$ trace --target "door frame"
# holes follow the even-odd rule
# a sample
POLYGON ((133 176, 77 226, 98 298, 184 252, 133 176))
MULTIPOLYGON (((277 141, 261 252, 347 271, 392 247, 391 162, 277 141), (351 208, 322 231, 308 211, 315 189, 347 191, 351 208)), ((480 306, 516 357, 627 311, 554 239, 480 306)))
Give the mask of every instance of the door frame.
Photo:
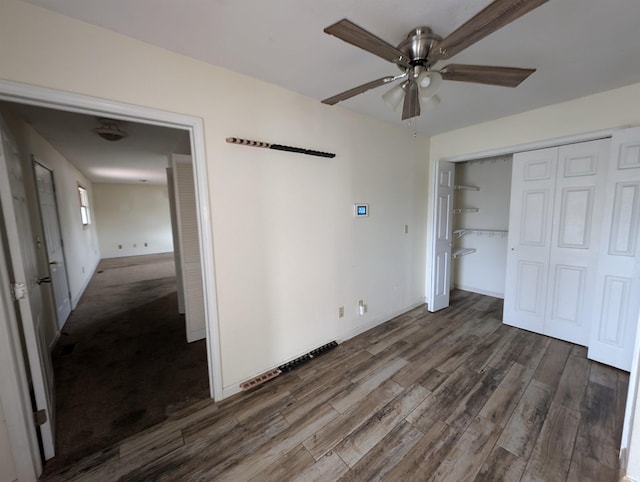
POLYGON ((13 298, 9 270, 9 255, 8 248, 5 244, 5 225, 1 222, 0 229, 0 286, 0 318, 7 321, 0 323, 0 385, 8 389, 0 390, 0 401, 4 415, 11 450, 18 480, 37 480, 42 471, 42 463, 30 394, 25 362, 20 335, 20 328, 17 316, 17 307, 13 298))
MULTIPOLYGON (((431 283, 428 298, 429 300, 428 309, 431 313, 440 310, 439 305, 436 306, 437 287, 435 286, 438 280, 437 257, 438 259, 438 243, 436 242, 438 237, 438 227, 440 222, 439 215, 442 212, 439 210, 440 176, 441 168, 445 163, 450 164, 450 162, 445 160, 436 160, 434 167, 434 173, 433 196, 432 200, 433 206, 432 210, 433 214, 432 240, 430 253, 431 259, 431 270, 430 277, 431 283)), ((448 273, 443 275, 445 284, 450 287, 451 281, 452 265, 452 257, 453 229, 452 225, 453 221, 451 212, 447 221, 449 227, 448 238, 447 269, 448 273)), ((455 191, 455 164, 453 167, 453 182, 451 186, 451 208, 453 208, 453 198, 455 191)), ((449 296, 447 293, 444 308, 449 307, 449 296)))
MULTIPOLYGON (((529 143, 508 146, 456 156, 428 160, 432 165, 430 171, 431 178, 428 182, 429 193, 427 199, 433 203, 437 195, 438 181, 437 177, 439 161, 444 161, 456 163, 523 152, 594 140, 611 137, 614 131, 625 127, 620 127, 555 138, 547 139, 529 143)), ((426 249, 427 249, 425 277, 425 299, 428 305, 431 306, 432 281, 435 275, 435 264, 434 260, 436 231, 437 227, 436 210, 434 205, 433 209, 428 209, 427 228, 428 236, 426 249)))
MULTIPOLYGON (((205 308, 207 357, 210 393, 211 398, 220 401, 223 397, 220 339, 213 247, 213 241, 204 137, 204 123, 202 118, 168 112, 116 101, 112 101, 15 82, 0 79, 0 100, 38 106, 89 115, 116 119, 184 130, 189 131, 192 156, 194 165, 194 178, 196 190, 196 197, 205 308)), ((16 374, 10 387, 19 393, 26 382, 20 345, 18 344, 8 351, 6 370, 6 374, 16 374)), ((18 423, 19 426, 25 425, 28 430, 18 427, 10 432, 19 439, 11 442, 23 447, 32 445, 30 440, 33 425, 18 423)), ((7 406, 3 404, 7 421, 24 420, 24 412, 31 413, 31 403, 18 409, 14 404, 7 406)), ((15 463, 26 466, 17 469, 20 473, 38 472, 39 468, 35 461, 30 462, 23 457, 15 463)), ((7 306, 2 311, 12 309, 10 298, 4 292, 0 297, 0 303, 7 306)))

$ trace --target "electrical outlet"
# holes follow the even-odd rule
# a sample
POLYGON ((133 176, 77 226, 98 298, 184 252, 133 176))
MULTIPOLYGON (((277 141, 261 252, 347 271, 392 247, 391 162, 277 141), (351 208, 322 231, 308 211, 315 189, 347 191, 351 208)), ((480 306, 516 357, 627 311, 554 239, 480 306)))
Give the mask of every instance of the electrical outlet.
POLYGON ((120 243, 118 246, 118 249, 122 249, 122 245, 120 243))
POLYGON ((410 225, 406 224, 404 226, 404 233, 407 234, 408 234, 409 230, 409 226, 410 225))
POLYGON ((358 305, 358 312, 360 316, 364 315, 367 311, 367 306, 364 302, 363 300, 359 300, 358 305))
POLYGON ((340 306, 339 308, 338 306, 338 316, 339 318, 343 318, 344 316, 344 306, 340 306))
POLYGON ((144 247, 148 247, 148 243, 146 241, 144 244, 144 247))

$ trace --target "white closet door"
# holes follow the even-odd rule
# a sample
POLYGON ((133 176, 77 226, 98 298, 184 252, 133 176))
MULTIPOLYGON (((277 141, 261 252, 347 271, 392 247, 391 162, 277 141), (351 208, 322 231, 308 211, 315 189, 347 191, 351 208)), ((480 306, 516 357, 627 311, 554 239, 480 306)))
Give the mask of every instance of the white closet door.
POLYGON ((176 209, 180 241, 179 245, 184 293, 186 333, 187 341, 192 342, 205 338, 206 332, 203 285, 199 239, 199 233, 193 167, 191 157, 182 155, 172 155, 173 164, 174 186, 176 201, 176 209))
POLYGON ((588 344, 596 284, 596 270, 599 252, 600 230, 610 144, 610 138, 559 147, 554 206, 552 217, 553 225, 551 242, 549 270, 546 297, 546 312, 543 334, 585 346, 588 344))
POLYGON ((640 303, 640 253, 638 247, 638 241, 640 226, 640 127, 617 132, 613 135, 612 140, 606 196, 604 203, 604 219, 601 238, 602 247, 598 266, 594 312, 595 319, 590 333, 588 357, 592 359, 626 370, 630 370, 640 303))
POLYGON ((452 238, 453 233, 452 224, 455 166, 453 162, 439 161, 437 168, 437 176, 438 182, 435 202, 434 223, 435 228, 433 246, 433 257, 434 263, 431 274, 431 289, 428 308, 432 312, 440 310, 449 306, 451 277, 451 260, 452 238))
POLYGON ((507 324, 539 333, 543 333, 546 308, 547 285, 551 242, 553 205, 558 152, 557 148, 514 154, 513 163, 506 279, 503 321, 507 324))

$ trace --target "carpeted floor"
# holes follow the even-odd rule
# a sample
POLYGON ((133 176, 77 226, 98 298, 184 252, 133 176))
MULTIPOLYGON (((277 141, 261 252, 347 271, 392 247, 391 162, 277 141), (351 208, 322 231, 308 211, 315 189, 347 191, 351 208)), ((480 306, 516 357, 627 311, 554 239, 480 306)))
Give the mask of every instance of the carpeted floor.
POLYGON ((47 473, 72 464, 79 459, 111 445, 130 435, 160 422, 170 413, 196 401, 209 397, 205 340, 188 344, 185 337, 184 316, 178 314, 175 272, 172 253, 102 260, 79 304, 68 320, 53 354, 56 389, 56 457, 47 463, 45 469, 47 473))

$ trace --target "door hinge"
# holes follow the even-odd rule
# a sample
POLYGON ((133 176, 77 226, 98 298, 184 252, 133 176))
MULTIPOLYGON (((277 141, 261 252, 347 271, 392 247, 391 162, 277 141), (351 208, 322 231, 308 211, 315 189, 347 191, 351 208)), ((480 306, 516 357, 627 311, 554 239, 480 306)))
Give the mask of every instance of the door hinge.
POLYGON ((34 420, 36 427, 40 427, 42 425, 47 422, 48 418, 47 419, 47 414, 45 408, 34 413, 34 420))
POLYGON ((16 301, 20 300, 24 298, 26 294, 26 284, 23 282, 15 282, 11 284, 12 294, 14 298, 16 301))

